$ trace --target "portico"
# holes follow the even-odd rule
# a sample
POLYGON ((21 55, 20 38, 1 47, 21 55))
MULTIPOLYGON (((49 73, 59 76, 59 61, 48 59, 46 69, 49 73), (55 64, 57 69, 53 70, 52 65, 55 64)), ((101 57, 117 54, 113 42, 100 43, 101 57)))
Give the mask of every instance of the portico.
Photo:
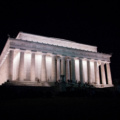
MULTIPOLYGON (((113 86, 112 81, 110 66, 110 59, 111 55, 108 54, 98 53, 96 47, 94 46, 90 46, 63 40, 61 39, 49 38, 23 33, 20 32, 17 37, 16 39, 10 38, 8 38, 8 40, 2 53, 0 57, 0 68, 4 67, 5 65, 4 66, 5 61, 8 61, 9 69, 7 73, 8 76, 7 79, 3 77, 3 80, 0 80, 2 84, 8 80, 13 81, 30 82, 34 83, 35 82, 41 83, 41 86, 47 85, 48 86, 54 85, 55 82, 61 80, 61 75, 64 75, 66 84, 70 80, 75 83, 83 83, 81 84, 87 83, 95 86, 96 87, 109 87, 113 86)), ((1 74, 3 73, 2 68, 0 72, 1 74)), ((6 69, 8 68, 3 68, 6 69)))

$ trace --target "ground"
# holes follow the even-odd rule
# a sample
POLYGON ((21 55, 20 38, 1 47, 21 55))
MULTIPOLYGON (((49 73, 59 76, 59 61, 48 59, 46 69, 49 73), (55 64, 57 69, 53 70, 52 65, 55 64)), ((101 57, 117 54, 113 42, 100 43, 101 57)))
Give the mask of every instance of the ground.
POLYGON ((120 119, 119 112, 120 114, 120 98, 114 97, 74 97, 67 97, 56 96, 52 97, 48 97, 26 98, 21 98, 1 99, 0 102, 0 110, 1 108, 0 117, 4 117, 4 120, 9 119, 22 119, 34 119, 34 120, 42 118, 46 118, 61 119, 68 119, 66 118, 73 119, 89 119, 93 120, 94 119, 108 119, 120 119))

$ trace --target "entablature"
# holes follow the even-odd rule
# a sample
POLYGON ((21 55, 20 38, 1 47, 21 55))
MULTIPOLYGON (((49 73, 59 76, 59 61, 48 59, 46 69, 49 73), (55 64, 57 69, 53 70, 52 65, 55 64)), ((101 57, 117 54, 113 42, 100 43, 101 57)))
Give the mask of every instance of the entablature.
POLYGON ((47 44, 35 42, 30 41, 26 41, 10 38, 9 37, 10 43, 10 48, 20 49, 24 49, 34 51, 39 51, 47 53, 58 54, 60 54, 64 56, 77 57, 91 59, 106 61, 110 62, 110 59, 111 55, 107 54, 93 52, 81 50, 70 48, 69 48, 58 46, 47 44))

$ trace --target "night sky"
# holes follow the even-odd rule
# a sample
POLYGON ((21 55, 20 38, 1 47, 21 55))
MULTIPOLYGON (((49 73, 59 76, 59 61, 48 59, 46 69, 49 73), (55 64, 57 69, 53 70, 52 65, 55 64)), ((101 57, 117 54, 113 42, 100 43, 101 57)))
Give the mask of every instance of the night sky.
POLYGON ((119 45, 120 39, 120 8, 118 3, 116 2, 98 2, 98 1, 93 3, 91 2, 63 2, 59 1, 52 3, 54 2, 36 2, 34 3, 29 1, 29 3, 19 2, 0 2, 0 52, 2 52, 2 50, 7 40, 8 36, 15 38, 17 35, 19 31, 45 36, 60 38, 66 39, 80 43, 86 44, 93 45, 98 47, 98 52, 112 54, 111 63, 111 68, 113 79, 119 79, 120 77, 120 72, 119 74, 120 68, 120 49, 119 45))

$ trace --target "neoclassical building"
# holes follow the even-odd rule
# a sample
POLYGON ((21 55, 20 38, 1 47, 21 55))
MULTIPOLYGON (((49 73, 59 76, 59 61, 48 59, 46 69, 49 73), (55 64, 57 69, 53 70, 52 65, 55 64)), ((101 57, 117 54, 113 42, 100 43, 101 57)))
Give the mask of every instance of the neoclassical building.
POLYGON ((97 52, 97 47, 95 46, 88 45, 82 44, 67 40, 55 38, 39 36, 40 35, 35 35, 22 32, 19 32, 19 33, 16 38, 8 38, 8 39, 0 57, 0 86, 8 80, 15 84, 24 85, 48 86, 52 86, 56 83, 54 82, 61 80, 61 76, 64 76, 64 80, 67 84, 70 79, 73 83, 78 83, 80 82, 82 84, 87 83, 95 86, 100 88, 113 86, 112 81, 110 66, 110 59, 111 55, 97 52))

